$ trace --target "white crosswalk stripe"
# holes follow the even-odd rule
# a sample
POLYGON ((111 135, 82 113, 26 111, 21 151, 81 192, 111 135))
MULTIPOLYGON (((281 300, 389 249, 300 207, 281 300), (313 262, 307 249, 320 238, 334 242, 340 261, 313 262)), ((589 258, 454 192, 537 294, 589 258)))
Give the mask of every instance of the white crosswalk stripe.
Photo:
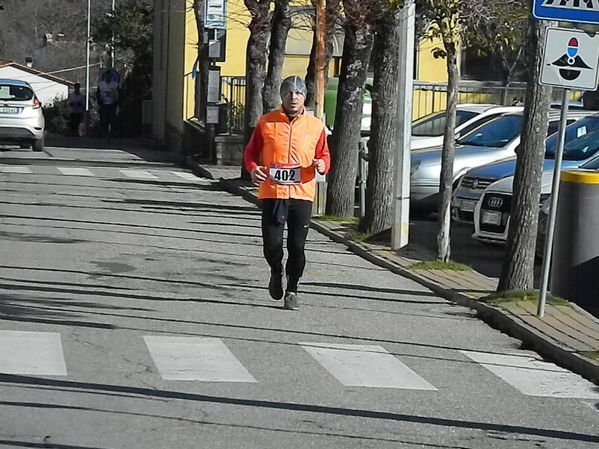
POLYGON ((57 167, 57 168, 62 174, 74 176, 96 176, 91 171, 85 168, 69 167, 57 167))
POLYGON ((115 178, 115 172, 128 178, 139 179, 160 179, 164 181, 173 181, 180 179, 196 183, 201 182, 208 182, 210 181, 199 177, 190 172, 178 171, 158 170, 119 169, 111 167, 91 167, 87 168, 79 167, 58 167, 34 166, 0 165, 0 173, 33 174, 51 175, 57 172, 61 175, 87 177, 108 178, 106 177, 115 178))
POLYGON ((553 364, 537 359, 533 355, 524 353, 516 354, 500 354, 466 351, 460 351, 465 355, 493 373, 524 394, 534 396, 565 398, 599 399, 599 392, 594 385, 580 376, 553 364))
POLYGON ((312 343, 299 343, 309 354, 343 385, 354 386, 437 391, 437 389, 381 347, 376 345, 359 345, 312 343))
MULTIPOLYGON (((144 342, 160 376, 165 380, 211 382, 252 383, 258 382, 220 338, 199 337, 143 336, 144 342)), ((303 348, 324 370, 344 386, 431 391, 438 389, 380 346, 305 342, 299 342, 297 348, 303 348)), ((578 375, 547 362, 538 359, 535 353, 523 352, 512 354, 501 354, 461 350, 462 354, 483 367, 523 394, 532 396, 599 400, 599 393, 595 385, 578 375)), ((0 330, 0 374, 63 376, 68 376, 60 333, 0 330)))
POLYGON ((162 378, 166 380, 189 380, 215 382, 257 382, 254 378, 239 361, 221 340, 216 338, 186 337, 167 337, 145 336, 144 339, 147 347, 162 378))
POLYGON ((157 179, 157 177, 149 172, 145 170, 127 170, 123 169, 119 171, 126 176, 131 178, 142 179, 157 179))
POLYGON ((66 366, 63 353, 60 334, 47 332, 32 332, 0 330, 0 372, 6 374, 33 375, 53 375, 62 376, 67 375, 66 366))
POLYGON ((11 166, 3 165, 5 166, 0 166, 0 172, 7 173, 14 173, 31 174, 32 172, 30 168, 26 166, 11 166))

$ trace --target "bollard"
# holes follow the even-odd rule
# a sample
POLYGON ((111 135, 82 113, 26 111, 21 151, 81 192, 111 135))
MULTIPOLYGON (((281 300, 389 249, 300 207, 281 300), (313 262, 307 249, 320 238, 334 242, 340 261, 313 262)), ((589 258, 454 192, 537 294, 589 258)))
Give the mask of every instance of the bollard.
POLYGON ((599 272, 599 173, 580 171, 562 171, 560 178, 560 186, 556 219, 555 238, 551 276, 551 289, 552 294, 571 301, 581 306, 599 306, 599 291, 596 280, 599 272))

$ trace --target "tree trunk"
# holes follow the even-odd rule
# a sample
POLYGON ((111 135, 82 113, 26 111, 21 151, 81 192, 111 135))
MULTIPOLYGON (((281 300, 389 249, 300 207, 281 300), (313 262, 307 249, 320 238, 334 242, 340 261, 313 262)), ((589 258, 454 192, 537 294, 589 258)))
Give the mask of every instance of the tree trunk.
POLYGON ((450 207, 453 183, 454 179, 453 170, 454 163, 455 145, 456 110, 459 79, 460 75, 458 70, 456 54, 456 45, 454 41, 448 38, 444 38, 444 43, 448 76, 446 116, 446 121, 444 131, 444 139, 442 151, 442 162, 440 178, 440 199, 438 221, 438 229, 437 242, 438 250, 437 257, 440 261, 445 262, 449 261, 450 255, 450 207))
POLYGON ((275 7, 272 19, 268 68, 263 91, 263 108, 265 112, 274 110, 280 106, 281 102, 279 91, 282 71, 285 54, 285 50, 288 33, 291 26, 291 20, 289 4, 289 0, 275 0, 275 7))
POLYGON ((209 61, 207 47, 203 42, 204 26, 204 16, 205 0, 194 0, 193 6, 198 36, 197 59, 198 63, 196 79, 195 100, 195 106, 194 111, 200 121, 205 124, 206 123, 207 109, 208 79, 209 61))
POLYGON ((371 234, 376 234, 390 227, 392 218, 394 168, 394 158, 396 135, 396 125, 397 95, 399 72, 396 68, 400 65, 399 56, 400 30, 400 8, 396 11, 392 11, 382 22, 375 38, 373 49, 377 63, 375 67, 372 94, 372 112, 371 135, 369 142, 369 165, 365 216, 360 225, 362 231, 371 234))
POLYGON ((271 0, 243 0, 252 17, 249 26, 250 36, 247 43, 246 56, 246 84, 245 101, 244 124, 244 134, 245 142, 247 143, 259 119, 263 113, 262 91, 266 74, 266 69, 268 50, 267 42, 270 28, 269 11, 271 0))
MULTIPOLYGON (((324 65, 325 81, 325 87, 328 77, 329 69, 329 65, 332 58, 334 49, 333 40, 336 30, 336 25, 340 7, 340 0, 326 0, 326 18, 325 61, 324 65)), ((306 101, 306 108, 310 109, 314 109, 315 103, 315 69, 316 47, 316 34, 314 33, 313 38, 309 63, 307 68, 306 77, 307 94, 306 101)), ((316 6, 316 1, 312 0, 312 4, 316 6)))
POLYGON ((527 60, 531 62, 528 67, 527 81, 528 85, 525 102, 524 121, 521 143, 517 150, 517 164, 514 178, 511 214, 506 253, 498 288, 498 291, 521 290, 531 290, 534 285, 534 259, 543 164, 548 120, 550 88, 539 84, 542 68, 542 53, 544 45, 546 22, 530 19, 527 43, 527 60))
MULTIPOLYGON (((351 23, 347 22, 346 27, 342 66, 337 95, 336 116, 335 126, 331 139, 332 164, 328 179, 326 213, 333 216, 342 217, 353 217, 354 210, 355 184, 356 180, 358 160, 358 149, 360 136, 364 89, 370 55, 373 43, 373 34, 370 26, 364 22, 358 23, 351 23)), ((352 7, 356 0, 345 0, 344 5, 352 7)))

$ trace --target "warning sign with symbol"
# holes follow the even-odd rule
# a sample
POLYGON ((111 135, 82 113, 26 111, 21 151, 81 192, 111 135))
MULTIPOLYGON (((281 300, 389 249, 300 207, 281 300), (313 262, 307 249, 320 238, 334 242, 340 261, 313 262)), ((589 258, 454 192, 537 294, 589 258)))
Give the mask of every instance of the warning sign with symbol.
POLYGON ((547 30, 543 62, 543 69, 541 77, 541 84, 581 90, 593 90, 597 89, 599 58, 599 35, 590 35, 580 30, 549 27, 547 30))

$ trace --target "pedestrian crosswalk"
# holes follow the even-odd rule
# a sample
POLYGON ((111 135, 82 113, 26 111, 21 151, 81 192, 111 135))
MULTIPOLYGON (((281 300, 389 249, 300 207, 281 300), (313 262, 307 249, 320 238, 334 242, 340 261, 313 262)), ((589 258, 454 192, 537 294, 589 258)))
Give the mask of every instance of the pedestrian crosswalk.
MULTIPOLYGON (((349 387, 428 391, 434 393, 440 390, 409 365, 409 361, 403 360, 378 345, 344 344, 320 342, 298 342, 290 346, 299 369, 304 369, 306 364, 342 385, 349 387)), ((167 381, 220 382, 256 384, 261 378, 252 373, 253 369, 260 374, 260 367, 245 366, 224 339, 212 337, 146 336, 138 337, 145 343, 146 355, 153 363, 152 375, 167 381)), ((576 375, 553 364, 538 359, 534 353, 523 351, 512 354, 500 354, 492 352, 455 351, 464 357, 464 361, 474 362, 479 374, 490 373, 524 395, 544 397, 592 399, 599 400, 599 393, 595 385, 576 375)), ((64 357, 62 336, 58 333, 9 330, 0 330, 0 373, 18 375, 69 376, 69 368, 77 367, 77 362, 64 357)), ((261 363, 258 348, 256 354, 241 354, 246 363, 261 363)))
POLYGON ((2 330, 0 334, 0 372, 6 374, 41 375, 67 375, 66 366, 62 349, 60 334, 47 332, 34 332, 12 331, 2 330))
POLYGON ((220 339, 214 338, 180 337, 161 337, 145 336, 144 340, 154 362, 163 379, 168 380, 187 380, 225 382, 257 382, 253 377, 220 339))
POLYGON ((374 345, 357 345, 310 343, 299 343, 303 348, 334 377, 345 386, 354 386, 388 388, 423 390, 435 390, 437 389, 380 346, 374 345))
POLYGON ((119 178, 135 180, 153 180, 186 181, 193 182, 206 181, 189 172, 164 169, 139 169, 108 167, 77 167, 18 165, 0 165, 0 173, 11 174, 29 174, 52 175, 93 178, 110 179, 119 178))

